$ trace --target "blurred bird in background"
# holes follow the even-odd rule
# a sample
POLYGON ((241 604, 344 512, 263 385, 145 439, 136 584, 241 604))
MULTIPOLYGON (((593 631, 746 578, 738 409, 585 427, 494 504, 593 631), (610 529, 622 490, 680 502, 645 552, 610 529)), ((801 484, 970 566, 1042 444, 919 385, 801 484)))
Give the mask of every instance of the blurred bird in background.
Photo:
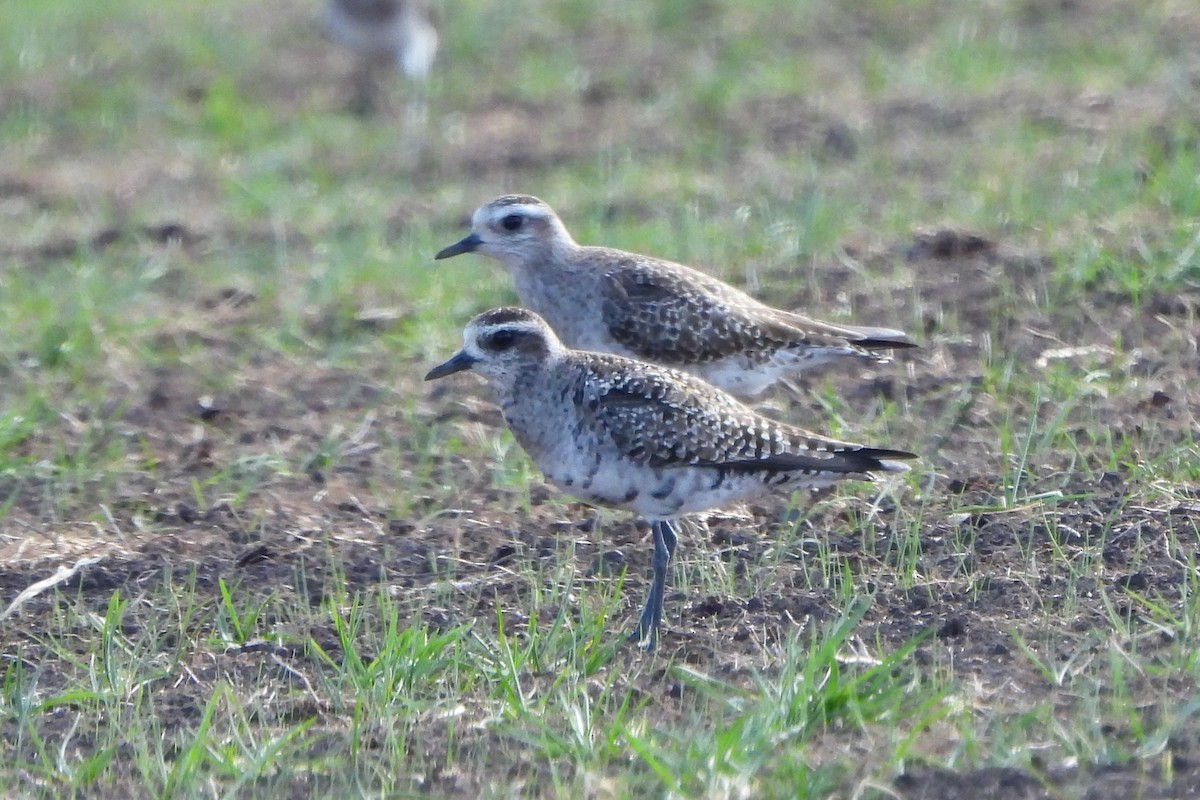
POLYGON ((372 113, 379 109, 391 70, 398 68, 409 79, 411 86, 408 107, 409 118, 423 120, 426 113, 426 83, 437 49, 439 40, 432 11, 426 0, 329 0, 319 19, 328 36, 352 51, 358 59, 353 77, 351 108, 359 113, 372 113))

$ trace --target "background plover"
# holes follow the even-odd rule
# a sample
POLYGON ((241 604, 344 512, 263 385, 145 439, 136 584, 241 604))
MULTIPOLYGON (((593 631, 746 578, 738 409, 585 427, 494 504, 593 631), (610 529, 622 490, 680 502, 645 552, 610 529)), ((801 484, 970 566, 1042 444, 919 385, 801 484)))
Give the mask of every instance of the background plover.
POLYGON ((626 356, 686 370, 727 391, 744 396, 756 395, 780 378, 843 356, 881 360, 880 351, 915 346, 898 330, 827 323, 765 305, 741 291, 713 277, 680 264, 614 249, 577 244, 554 211, 540 199, 524 195, 508 195, 495 199, 474 211, 471 234, 435 254, 438 260, 473 251, 502 261, 512 275, 521 302, 544 317, 564 343, 571 347, 626 356))
POLYGON ((652 583, 638 623, 630 637, 647 650, 655 646, 660 622, 667 569, 677 544, 676 519, 776 490, 824 487, 846 478, 870 480, 872 473, 905 470, 897 461, 916 457, 910 453, 833 440, 762 416, 730 396, 685 373, 613 355, 567 349, 541 317, 523 308, 498 308, 479 315, 466 326, 462 351, 426 374, 429 381, 471 368, 485 377, 497 395, 504 418, 520 444, 553 484, 588 503, 631 510, 651 522, 655 546, 652 583))
MULTIPOLYGON (((329 0, 319 19, 330 37, 354 52, 358 60, 354 77, 354 106, 361 111, 371 111, 378 103, 382 80, 388 72, 397 68, 418 85, 423 84, 432 66, 439 40, 429 5, 425 0, 329 0)), ((410 102, 410 109, 424 109, 423 89, 418 86, 417 97, 410 102)))

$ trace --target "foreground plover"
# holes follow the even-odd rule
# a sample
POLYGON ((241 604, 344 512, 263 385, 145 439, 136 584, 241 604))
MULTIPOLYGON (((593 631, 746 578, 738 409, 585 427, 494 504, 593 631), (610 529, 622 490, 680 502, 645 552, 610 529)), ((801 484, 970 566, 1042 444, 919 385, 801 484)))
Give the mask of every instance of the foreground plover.
POLYGON ((704 511, 773 491, 824 487, 846 478, 870 480, 873 473, 907 470, 896 461, 917 457, 911 453, 838 441, 771 420, 688 374, 617 356, 567 349, 541 317, 523 308, 498 308, 479 315, 466 326, 462 351, 426 374, 426 380, 438 379, 463 370, 475 370, 487 380, 498 397, 503 417, 519 443, 553 484, 588 503, 631 510, 651 523, 655 547, 651 587, 631 639, 647 650, 655 648, 660 624, 668 565, 677 546, 676 520, 684 515, 704 511))
POLYGON ((770 307, 739 290, 701 272, 679 264, 614 249, 577 245, 555 212, 537 197, 511 194, 493 200, 474 211, 471 234, 435 254, 438 260, 473 251, 501 261, 511 273, 521 302, 545 318, 563 342, 571 347, 627 356, 691 372, 724 390, 743 396, 754 396, 782 377, 839 357, 857 357, 881 360, 880 351, 915 346, 898 330, 827 323, 770 307))
POLYGON ((329 0, 319 20, 330 37, 354 52, 359 60, 355 76, 356 104, 365 111, 375 104, 383 71, 399 68, 408 78, 421 84, 427 77, 438 47, 438 36, 428 4, 423 0, 329 0))

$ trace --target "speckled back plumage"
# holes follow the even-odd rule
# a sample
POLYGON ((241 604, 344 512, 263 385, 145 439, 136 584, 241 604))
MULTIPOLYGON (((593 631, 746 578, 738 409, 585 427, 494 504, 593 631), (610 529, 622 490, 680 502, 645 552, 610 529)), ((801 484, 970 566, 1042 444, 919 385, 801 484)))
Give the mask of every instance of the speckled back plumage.
POLYGON ((495 388, 506 423, 540 469, 561 488, 592 503, 630 509, 647 517, 668 517, 712 508, 786 484, 795 488, 822 486, 849 477, 870 479, 870 473, 901 469, 891 461, 912 458, 911 454, 839 441, 772 420, 691 375, 618 356, 565 349, 541 319, 524 309, 497 309, 473 321, 465 334, 475 367, 495 388), (488 352, 489 337, 516 330, 528 337, 501 354, 488 352))
POLYGON ((614 356, 578 352, 573 355, 573 367, 577 374, 574 399, 582 420, 602 429, 625 459, 634 464, 660 468, 690 466, 746 471, 862 474, 885 470, 882 459, 910 457, 902 453, 833 440, 769 419, 721 392, 716 392, 692 376, 614 356))
POLYGON ((864 331, 811 320, 757 303, 745 303, 745 296, 718 280, 681 265, 670 265, 634 257, 619 257, 615 266, 604 273, 602 316, 611 337, 643 358, 666 364, 693 362, 701 364, 740 355, 754 364, 765 364, 784 350, 809 351, 815 358, 821 349, 834 350, 857 346, 865 356, 872 348, 855 343, 865 340, 864 331), (646 331, 659 331, 660 336, 648 336, 646 331))
POLYGON ((851 357, 881 360, 880 351, 914 346, 897 330, 827 323, 769 307, 737 289, 697 270, 672 262, 618 250, 576 244, 556 214, 542 201, 527 195, 508 195, 489 202, 474 212, 472 235, 438 253, 438 259, 473 250, 500 260, 508 267, 523 303, 546 318, 565 344, 580 349, 622 355, 689 371, 723 389, 742 395, 756 395, 780 377, 835 358, 851 357))

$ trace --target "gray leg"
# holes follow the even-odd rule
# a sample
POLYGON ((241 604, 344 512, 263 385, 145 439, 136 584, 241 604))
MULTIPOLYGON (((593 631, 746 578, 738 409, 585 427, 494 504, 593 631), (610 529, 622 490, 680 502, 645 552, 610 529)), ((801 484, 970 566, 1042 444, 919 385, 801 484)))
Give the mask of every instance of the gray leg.
POLYGON ((672 522, 667 519, 652 522, 652 528, 655 550, 652 562, 653 572, 651 586, 637 625, 628 638, 630 642, 635 642, 644 650, 651 651, 655 648, 661 620, 667 573, 677 545, 677 533, 672 522))

